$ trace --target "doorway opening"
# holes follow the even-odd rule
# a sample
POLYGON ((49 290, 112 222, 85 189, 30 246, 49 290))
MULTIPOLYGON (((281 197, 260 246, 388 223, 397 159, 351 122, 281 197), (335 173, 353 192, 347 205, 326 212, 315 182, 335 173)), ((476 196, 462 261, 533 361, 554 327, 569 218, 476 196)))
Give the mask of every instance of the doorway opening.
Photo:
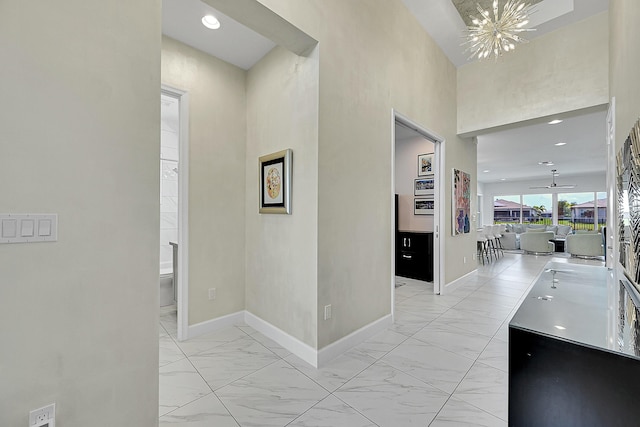
POLYGON ((434 294, 442 294, 444 287, 444 241, 441 237, 442 223, 444 216, 444 196, 442 190, 444 179, 444 138, 429 130, 396 111, 392 109, 392 134, 391 141, 392 163, 391 190, 392 220, 391 224, 392 240, 392 268, 391 287, 392 314, 395 306, 395 284, 396 272, 405 277, 411 277, 419 280, 432 279, 434 294), (421 270, 416 273, 415 269, 421 270))
POLYGON ((188 339, 188 166, 188 95, 185 91, 162 85, 161 92, 161 150, 160 161, 161 165, 160 206, 161 214, 160 247, 160 298, 161 312, 171 319, 175 316, 176 322, 176 336, 179 341, 188 339), (163 304, 166 308, 162 309, 163 304))

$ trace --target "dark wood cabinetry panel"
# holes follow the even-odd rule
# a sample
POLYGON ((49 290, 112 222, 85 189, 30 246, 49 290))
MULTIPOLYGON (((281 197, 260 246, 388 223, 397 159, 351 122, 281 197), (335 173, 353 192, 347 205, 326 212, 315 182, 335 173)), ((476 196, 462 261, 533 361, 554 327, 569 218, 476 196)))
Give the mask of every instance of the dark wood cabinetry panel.
POLYGON ((396 275, 425 281, 433 281, 433 232, 427 232, 422 233, 416 232, 401 232, 397 232, 396 255, 396 275))

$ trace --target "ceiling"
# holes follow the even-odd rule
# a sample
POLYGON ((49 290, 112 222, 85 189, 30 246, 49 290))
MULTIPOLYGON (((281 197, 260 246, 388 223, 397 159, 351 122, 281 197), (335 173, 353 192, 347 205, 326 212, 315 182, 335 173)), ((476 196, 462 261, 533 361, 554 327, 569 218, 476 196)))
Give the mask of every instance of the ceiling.
POLYGON ((162 0, 162 33, 168 36, 246 70, 250 68, 275 46, 273 42, 223 14, 207 4, 199 0, 162 0), (212 14, 220 21, 221 27, 216 30, 210 30, 202 25, 201 18, 207 14, 212 14))
MULTIPOLYGON (((482 135, 478 137, 478 182, 500 182, 504 178, 510 181, 551 177, 550 169, 556 168, 561 174, 557 181, 562 183, 562 178, 596 171, 604 172, 606 168, 605 135, 606 111, 568 118, 559 125, 536 124, 482 135), (554 161, 555 167, 539 166, 538 161, 554 161), (553 144, 559 141, 567 142, 565 146, 557 147, 553 144)), ((162 26, 164 34, 246 70, 250 68, 275 46, 271 41, 226 16, 200 0, 163 0, 162 26), (219 30, 207 30, 201 23, 201 18, 209 13, 217 17, 222 24, 219 30)), ((456 66, 466 64, 467 60, 460 45, 466 27, 461 16, 469 10, 475 10, 477 1, 490 6, 492 0, 402 0, 408 8, 456 66)), ((608 9, 608 0, 532 0, 537 2, 530 22, 538 30, 526 34, 527 38, 531 39, 608 9)), ((501 8, 505 0, 500 0, 501 8)))
MULTIPOLYGON (((478 13, 477 5, 481 6, 484 10, 492 11, 493 0, 451 0, 465 24, 465 25, 470 26, 472 25, 471 16, 479 17, 479 11, 478 13)), ((528 4, 534 5, 541 2, 543 0, 528 0, 528 4)), ((503 6, 504 2, 499 4, 499 8, 503 6)))
MULTIPOLYGON (((457 8, 464 11, 475 10, 478 2, 490 3, 490 0, 402 0, 407 7, 416 17, 422 26, 427 31, 456 67, 465 64, 469 55, 464 53, 464 48, 460 46, 464 41, 466 26, 457 8)), ((530 40, 562 27, 579 21, 608 9, 608 0, 543 0, 535 5, 528 28, 536 28, 535 32, 526 32, 525 38, 530 40)), ((501 11, 506 0, 500 0, 499 7, 501 11)))
POLYGON ((557 169, 560 174, 557 180, 560 183, 571 176, 605 171, 607 154, 606 149, 606 111, 598 111, 571 117, 565 117, 562 123, 551 125, 546 123, 529 125, 478 136, 478 154, 477 165, 478 181, 483 183, 500 182, 504 179, 512 181, 548 178, 551 182, 551 169, 557 169), (555 165, 549 166, 537 164, 546 161, 552 161, 555 165), (559 141, 567 144, 562 146, 555 146, 559 141))

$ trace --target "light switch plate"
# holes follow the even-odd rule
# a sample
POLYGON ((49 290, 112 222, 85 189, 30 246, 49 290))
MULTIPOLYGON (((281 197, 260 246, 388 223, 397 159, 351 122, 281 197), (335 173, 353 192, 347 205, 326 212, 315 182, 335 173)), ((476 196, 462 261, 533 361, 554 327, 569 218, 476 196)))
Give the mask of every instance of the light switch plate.
POLYGON ((53 241, 57 241, 57 214, 0 214, 0 244, 9 243, 32 243, 53 241))
POLYGON ((20 236, 23 237, 33 237, 34 235, 35 223, 35 219, 25 218, 27 219, 22 219, 20 222, 21 225, 20 230, 20 236))
POLYGON ((9 239, 17 237, 17 219, 13 218, 1 218, 0 223, 1 230, 0 237, 9 239))

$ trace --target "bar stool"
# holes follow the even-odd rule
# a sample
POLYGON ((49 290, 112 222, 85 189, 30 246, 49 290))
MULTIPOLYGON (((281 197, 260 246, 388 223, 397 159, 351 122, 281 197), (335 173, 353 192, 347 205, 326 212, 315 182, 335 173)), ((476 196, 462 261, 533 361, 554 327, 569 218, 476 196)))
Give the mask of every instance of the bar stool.
POLYGON ((490 225, 483 226, 484 237, 487 239, 488 243, 487 245, 490 256, 494 256, 497 261, 499 254, 495 234, 494 236, 493 231, 494 226, 490 225))
POLYGON ((484 237, 483 232, 477 232, 477 257, 482 260, 483 266, 485 263, 485 256, 488 264, 490 262, 488 248, 488 241, 486 237, 484 237))
POLYGON ((501 240, 503 234, 505 229, 505 225, 497 224, 499 225, 494 225, 492 229, 492 233, 495 239, 496 246, 496 250, 504 256, 503 246, 501 240))

